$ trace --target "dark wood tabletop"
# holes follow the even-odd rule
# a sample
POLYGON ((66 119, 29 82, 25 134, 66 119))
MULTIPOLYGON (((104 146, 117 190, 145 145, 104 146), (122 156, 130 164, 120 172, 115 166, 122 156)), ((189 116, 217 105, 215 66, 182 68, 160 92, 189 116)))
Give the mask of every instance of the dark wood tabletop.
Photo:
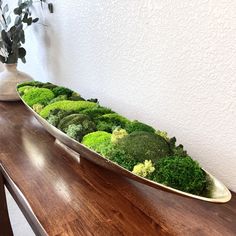
POLYGON ((93 164, 81 158, 78 162, 70 156, 61 146, 55 143, 55 139, 45 131, 42 127, 20 102, 0 102, 0 157, 2 171, 8 188, 26 217, 36 234, 41 235, 65 236, 70 235, 148 235, 215 235, 236 235, 236 194, 232 193, 232 200, 225 204, 215 204, 187 198, 158 190, 120 176, 93 164))

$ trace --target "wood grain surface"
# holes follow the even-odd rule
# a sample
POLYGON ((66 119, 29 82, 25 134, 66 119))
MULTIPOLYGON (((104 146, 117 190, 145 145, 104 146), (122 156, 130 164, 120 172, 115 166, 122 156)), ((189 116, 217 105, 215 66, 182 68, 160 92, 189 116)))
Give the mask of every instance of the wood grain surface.
POLYGON ((42 127, 20 102, 0 102, 0 160, 3 166, 4 177, 7 181, 7 186, 28 220, 37 235, 45 234, 58 236, 77 235, 184 235, 236 235, 236 194, 232 193, 232 200, 225 204, 215 204, 186 198, 152 188, 120 176, 107 170, 97 166, 85 160, 81 156, 80 163, 69 156, 42 127))

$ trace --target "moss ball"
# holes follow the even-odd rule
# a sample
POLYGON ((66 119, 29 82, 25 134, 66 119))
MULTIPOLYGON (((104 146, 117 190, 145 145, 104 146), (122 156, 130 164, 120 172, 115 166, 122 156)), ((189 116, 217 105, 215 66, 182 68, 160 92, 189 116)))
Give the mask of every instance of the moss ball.
POLYGON ((50 89, 44 88, 32 88, 26 93, 22 96, 23 100, 30 106, 32 107, 35 104, 39 103, 45 105, 52 99, 54 98, 54 94, 50 89))
POLYGON ((168 144, 165 139, 155 134, 147 132, 142 131, 138 131, 130 134, 126 136, 118 141, 116 147, 121 150, 122 150, 130 157, 131 157, 139 162, 143 162, 146 160, 150 160, 154 163, 156 163, 160 158, 167 157, 170 153, 169 145, 168 144))
POLYGON ((200 195, 206 186, 206 176, 204 171, 200 167, 198 163, 189 157, 177 157, 173 156, 175 157, 171 157, 160 159, 155 166, 155 171, 152 176, 151 179, 155 181, 176 189, 186 192, 194 194, 200 195))

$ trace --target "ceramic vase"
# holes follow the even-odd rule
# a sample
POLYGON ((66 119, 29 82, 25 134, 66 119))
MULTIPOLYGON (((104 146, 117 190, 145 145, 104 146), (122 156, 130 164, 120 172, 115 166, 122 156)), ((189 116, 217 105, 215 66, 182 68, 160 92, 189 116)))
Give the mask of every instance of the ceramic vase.
POLYGON ((27 74, 18 70, 17 68, 17 64, 3 64, 4 66, 4 71, 0 73, 0 101, 15 101, 20 100, 20 99, 16 91, 16 88, 17 84, 21 82, 33 80, 33 78, 27 74))

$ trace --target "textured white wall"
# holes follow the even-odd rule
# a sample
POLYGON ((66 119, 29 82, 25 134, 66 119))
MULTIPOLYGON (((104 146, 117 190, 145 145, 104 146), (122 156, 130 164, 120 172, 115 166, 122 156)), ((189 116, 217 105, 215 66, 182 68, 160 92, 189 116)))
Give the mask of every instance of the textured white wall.
POLYGON ((138 119, 162 130, 166 130, 171 136, 175 135, 179 142, 183 143, 190 155, 229 186, 232 190, 236 191, 236 39, 236 1, 232 0, 169 1, 165 0, 113 0, 109 1, 101 0, 69 0, 65 1, 55 1, 55 14, 49 15, 45 11, 41 17, 48 27, 38 26, 28 30, 27 44, 28 52, 28 63, 21 68, 33 75, 36 80, 50 81, 67 86, 78 91, 85 97, 99 97, 101 103, 112 108, 131 119, 138 119))

